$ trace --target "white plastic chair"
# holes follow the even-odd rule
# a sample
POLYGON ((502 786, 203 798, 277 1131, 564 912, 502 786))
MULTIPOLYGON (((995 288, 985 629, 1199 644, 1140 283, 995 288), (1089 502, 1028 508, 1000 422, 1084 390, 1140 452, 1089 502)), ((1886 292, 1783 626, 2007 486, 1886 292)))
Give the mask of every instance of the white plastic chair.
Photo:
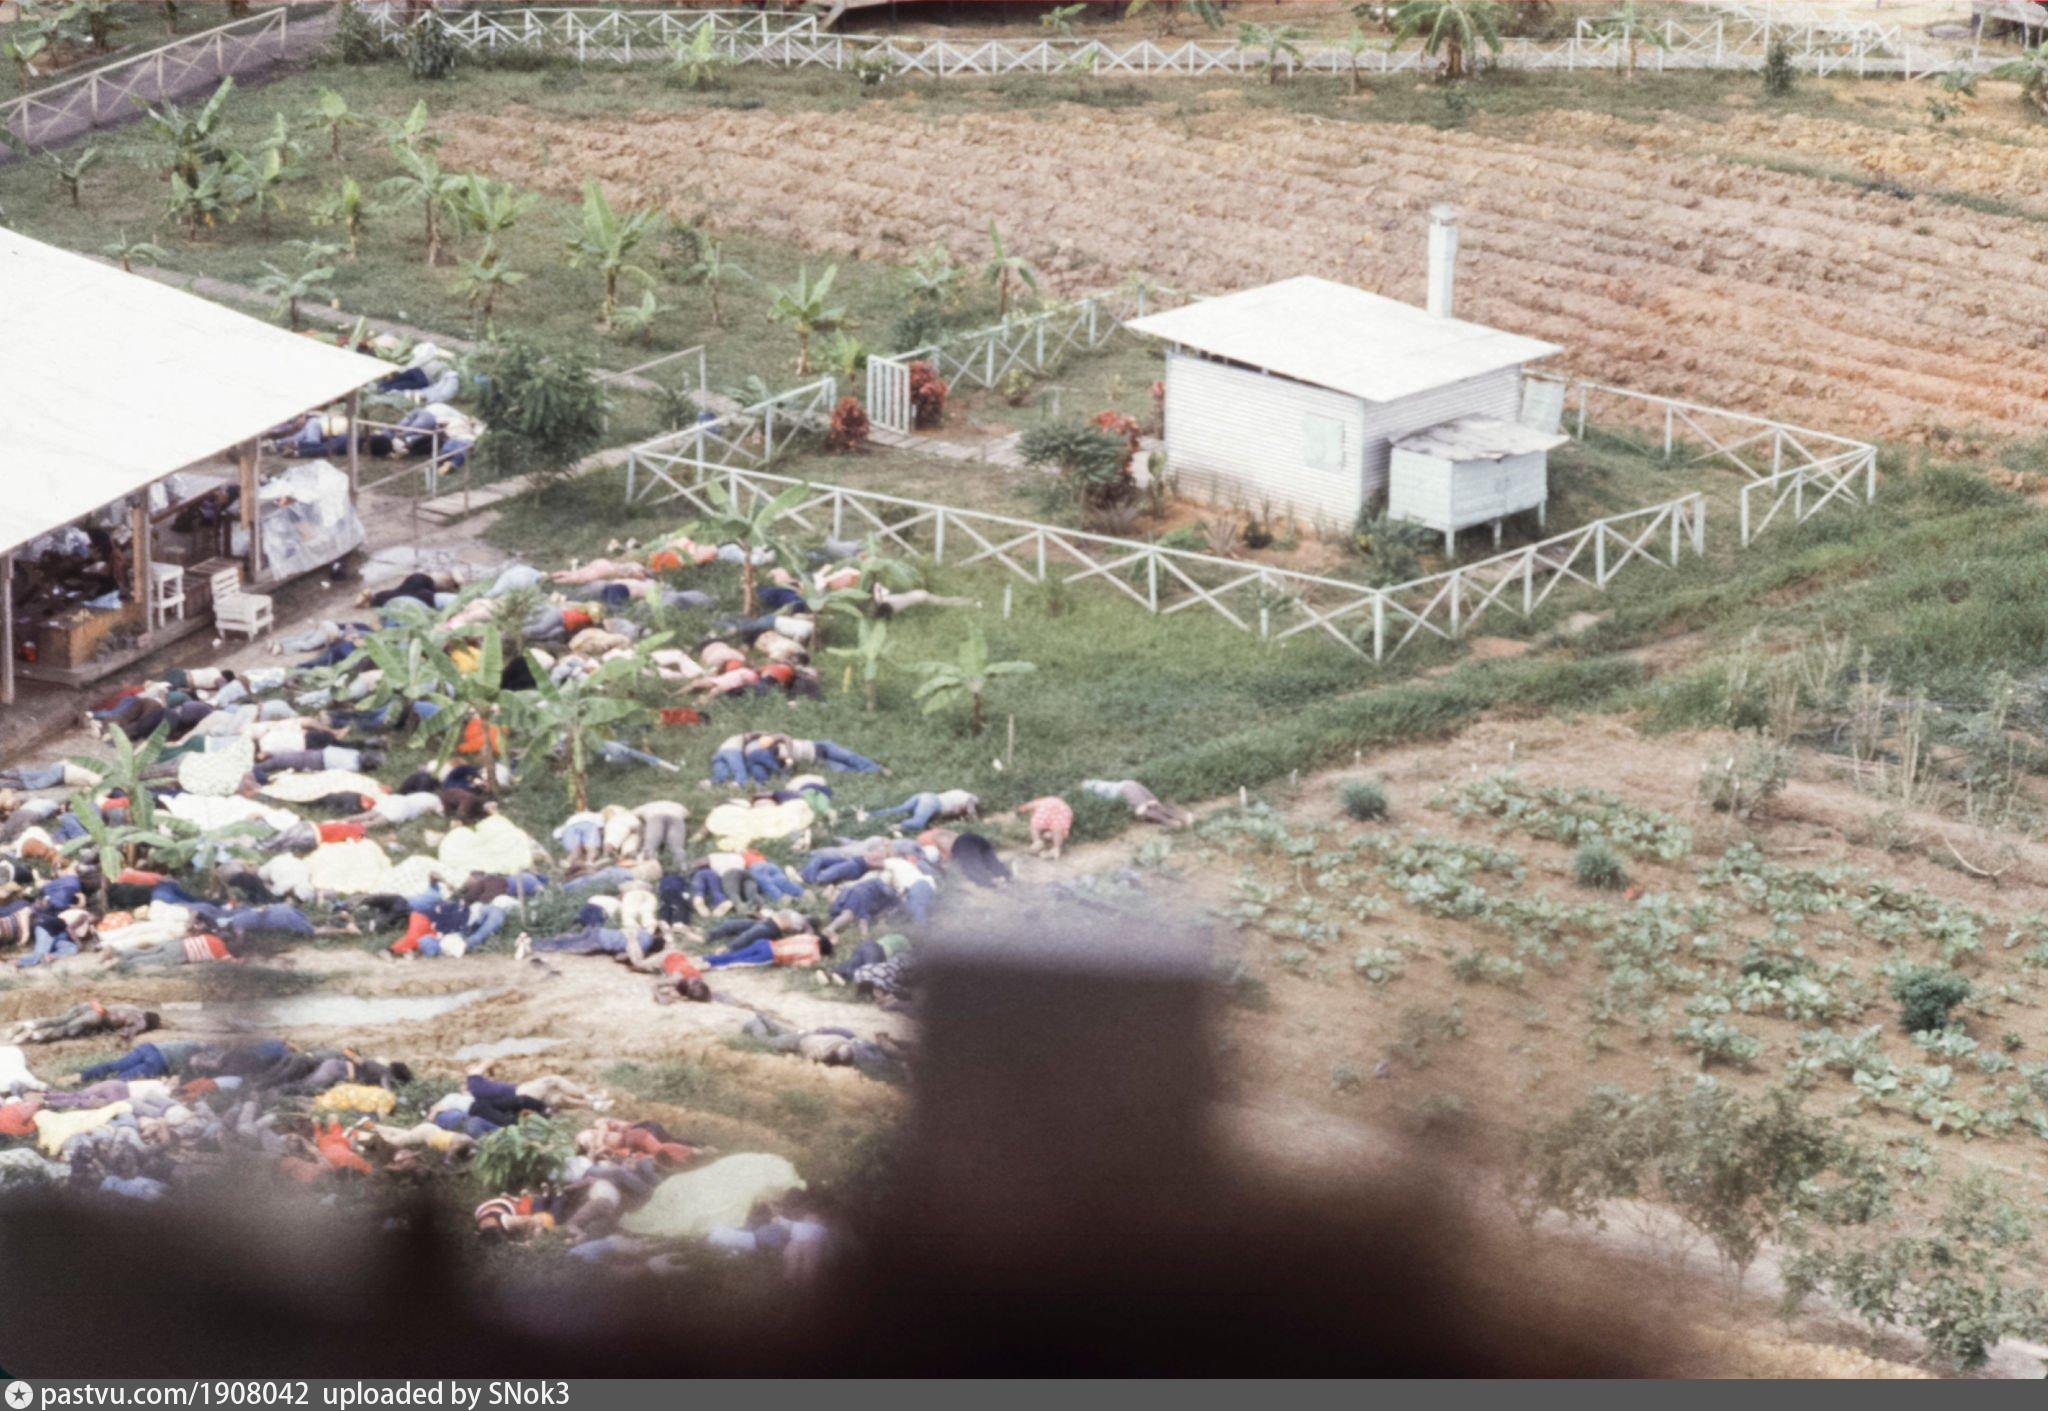
POLYGON ((152 622, 154 626, 163 626, 175 616, 176 620, 183 621, 186 613, 185 572, 181 565, 152 563, 150 567, 152 589, 151 602, 152 622))
POLYGON ((232 567, 217 571, 210 578, 214 615, 217 628, 221 633, 240 632, 253 641, 258 633, 274 630, 273 602, 271 597, 244 592, 240 577, 240 569, 232 567))

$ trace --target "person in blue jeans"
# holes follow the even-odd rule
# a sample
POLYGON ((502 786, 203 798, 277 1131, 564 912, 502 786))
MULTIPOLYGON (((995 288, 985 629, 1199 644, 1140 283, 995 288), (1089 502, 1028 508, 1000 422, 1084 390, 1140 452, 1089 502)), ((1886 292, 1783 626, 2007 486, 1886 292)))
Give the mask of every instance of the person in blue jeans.
POLYGON ((880 764, 830 740, 820 739, 808 742, 815 752, 815 762, 835 771, 864 773, 885 772, 880 764))
POLYGON ((965 791, 955 790, 944 792, 922 791, 914 794, 902 804, 868 811, 867 817, 874 819, 906 817, 905 830, 911 833, 921 833, 938 819, 948 817, 976 817, 979 797, 965 791))
POLYGON ((60 764, 43 767, 17 768, 0 772, 0 786, 25 791, 36 791, 58 787, 64 782, 64 767, 60 764))
POLYGON ((803 898, 804 889, 789 877, 788 872, 782 866, 766 860, 748 865, 746 871, 759 886, 764 896, 771 901, 796 900, 803 898))
POLYGON ((856 881, 878 865, 880 854, 863 853, 849 854, 833 853, 814 853, 806 860, 800 874, 804 882, 816 886, 833 886, 856 881))
POLYGON ((141 1043, 117 1058, 82 1069, 78 1077, 83 1085, 110 1079, 133 1081, 164 1077, 172 1071, 171 1061, 159 1046, 153 1043, 141 1043))

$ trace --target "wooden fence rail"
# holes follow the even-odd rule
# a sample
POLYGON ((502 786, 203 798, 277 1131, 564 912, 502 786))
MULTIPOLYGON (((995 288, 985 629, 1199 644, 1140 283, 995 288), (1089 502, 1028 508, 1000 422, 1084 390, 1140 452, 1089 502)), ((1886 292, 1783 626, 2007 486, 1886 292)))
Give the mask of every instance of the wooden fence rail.
POLYGON ((95 127, 115 117, 131 115, 139 102, 157 102, 193 76, 218 80, 235 72, 250 55, 282 52, 290 30, 289 5, 176 39, 164 45, 0 102, 0 127, 10 131, 29 151, 71 137, 83 128, 95 127))
MULTIPOLYGON (((1185 76, 1354 72, 1377 77, 1419 70, 1428 62, 1418 48, 1377 45, 1358 50, 1315 45, 1275 53, 1222 39, 1178 42, 1073 39, 948 41, 837 33, 821 29, 814 17, 731 10, 587 9, 475 11, 439 20, 459 44, 469 49, 530 48, 589 63, 629 63, 667 58, 674 47, 709 26, 719 52, 731 63, 944 78, 1032 73, 1106 76, 1185 76)), ((1613 70, 1632 64, 1646 72, 1761 69, 1772 44, 1782 43, 1794 68, 1816 75, 1921 76, 1961 68, 1982 73, 1998 59, 1907 43, 1899 25, 1847 25, 1812 14, 1773 20, 1744 12, 1660 22, 1651 38, 1633 44, 1597 24, 1582 21, 1576 33, 1559 40, 1510 40, 1486 61, 1511 70, 1613 70)), ((402 32, 402 12, 387 2, 367 9, 374 22, 393 40, 402 32)))

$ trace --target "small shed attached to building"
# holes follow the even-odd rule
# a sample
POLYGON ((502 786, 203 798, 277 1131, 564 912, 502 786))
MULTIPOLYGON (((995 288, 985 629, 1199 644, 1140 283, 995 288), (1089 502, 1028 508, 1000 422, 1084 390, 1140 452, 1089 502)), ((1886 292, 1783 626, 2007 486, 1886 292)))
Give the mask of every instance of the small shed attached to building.
POLYGON ((1387 511, 1389 517, 1430 527, 1445 534, 1447 554, 1453 551, 1458 530, 1490 523, 1498 546, 1502 522, 1511 515, 1534 510, 1542 522, 1547 510, 1547 453, 1570 439, 1565 435, 1516 422, 1480 417, 1463 417, 1407 436, 1392 444, 1387 511))
POLYGON ((1198 302, 1131 321, 1129 328, 1169 343, 1165 382, 1164 437, 1167 467, 1183 487, 1212 499, 1262 504, 1300 519, 1349 525, 1361 509, 1387 491, 1392 446, 1403 437, 1458 418, 1521 419, 1524 368, 1561 350, 1555 345, 1449 317, 1452 225, 1447 239, 1433 252, 1432 299, 1436 312, 1325 279, 1305 276, 1198 302))

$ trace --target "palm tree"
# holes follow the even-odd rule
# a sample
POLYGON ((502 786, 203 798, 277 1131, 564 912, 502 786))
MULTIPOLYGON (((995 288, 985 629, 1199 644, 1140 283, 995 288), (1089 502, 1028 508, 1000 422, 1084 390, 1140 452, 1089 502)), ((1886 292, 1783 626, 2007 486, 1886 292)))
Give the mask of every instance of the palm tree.
POLYGON ((983 280, 994 287, 998 296, 998 318, 1007 320, 1013 283, 1020 283, 1036 294, 1039 289, 1037 273, 1023 257, 1009 254, 1006 250, 995 222, 991 220, 989 230, 992 255, 983 272, 983 280))
POLYGON ((130 240, 124 230, 116 240, 102 247, 103 254, 117 261, 123 272, 132 273, 137 262, 154 266, 160 265, 168 259, 168 252, 148 240, 130 240))
POLYGON ((1483 45, 1497 55, 1503 48, 1500 25, 1504 7, 1496 0, 1402 0, 1389 15, 1395 31, 1391 46, 1398 46, 1420 35, 1424 54, 1430 57, 1442 56, 1444 78, 1453 81, 1467 76, 1469 56, 1483 45))
POLYGON ((319 92, 313 104, 306 110, 305 117, 309 127, 325 130, 328 134, 330 158, 337 162, 342 160, 341 142, 344 130, 367 125, 368 120, 352 110, 345 96, 334 90, 323 88, 319 92))
POLYGON ((345 234, 348 257, 352 260, 358 255, 361 236, 372 208, 355 176, 344 174, 335 193, 314 205, 311 214, 315 223, 324 226, 339 226, 345 234))
POLYGON ((699 258, 683 273, 686 284, 703 285, 709 300, 709 310, 713 326, 723 329, 721 290, 726 283, 751 278, 739 263, 727 256, 722 239, 706 234, 699 245, 699 258))
POLYGON ((770 321, 791 324, 800 344, 795 372, 800 378, 811 373, 810 343, 815 333, 833 331, 845 321, 846 310, 829 302, 830 293, 838 273, 837 265, 827 267, 815 281, 810 278, 807 267, 800 268, 799 278, 792 286, 770 288, 772 303, 769 312, 770 321))
POLYGON ((1035 664, 1021 660, 990 661, 987 641, 980 627, 976 625, 952 662, 919 662, 916 667, 926 677, 913 696, 923 703, 923 714, 930 715, 963 698, 970 704, 970 732, 978 737, 986 727, 985 694, 990 682, 998 677, 1035 673, 1035 664))
POLYGON ((1668 48, 1668 42, 1662 30, 1655 25, 1638 0, 1625 0, 1620 9, 1612 15, 1596 20, 1593 27, 1595 33, 1616 39, 1622 47, 1626 76, 1633 78, 1637 72, 1640 46, 1646 44, 1659 49, 1668 48))
POLYGON ((2048 115, 2048 42, 2025 50, 2017 57, 2006 62, 1991 71, 1991 78, 2019 83, 2023 98, 2029 101, 2044 115, 2048 115))
POLYGON ((459 178, 444 171, 437 157, 430 150, 399 143, 392 148, 401 172, 379 183, 376 189, 382 197, 397 207, 420 206, 424 213, 427 266, 432 267, 437 263, 442 241, 442 217, 459 178))
POLYGON ((568 262, 572 268, 592 267, 603 275, 604 289, 600 326, 609 331, 616 311, 620 278, 629 275, 652 284, 652 276, 629 260, 636 249, 654 231, 661 214, 650 207, 618 214, 595 181, 586 181, 579 223, 570 226, 567 242, 568 262))
POLYGON ((324 262, 332 259, 341 247, 313 242, 294 241, 288 243, 301 248, 301 268, 295 273, 288 273, 270 262, 262 262, 265 273, 255 284, 257 291, 270 296, 274 301, 273 315, 285 316, 288 327, 296 331, 301 326, 300 305, 307 299, 332 300, 335 296, 329 282, 336 272, 332 265, 324 262))
POLYGON ((1305 32, 1296 26, 1286 25, 1273 26, 1244 22, 1239 25, 1239 44, 1243 47, 1262 51, 1265 55, 1265 70, 1268 84, 1277 83, 1283 54, 1298 64, 1304 57, 1299 41, 1305 37, 1305 32))
POLYGON ((864 708, 869 715, 876 711, 878 682, 888 641, 889 620, 862 615, 857 618, 858 637, 855 646, 827 648, 829 655, 848 660, 847 677, 849 690, 853 674, 858 670, 863 687, 864 708))
POLYGON ((713 512, 702 524, 702 533, 714 537, 716 542, 737 544, 745 552, 741 566, 742 616, 750 619, 755 613, 758 566, 754 559, 764 551, 771 560, 795 562, 797 555, 779 531, 782 518, 812 493, 812 486, 807 483, 789 488, 771 500, 757 500, 751 510, 743 509, 728 493, 726 487, 713 481, 704 491, 713 512))
POLYGON ((97 147, 89 147, 76 157, 67 161, 60 152, 47 152, 43 154, 45 163, 50 167, 69 197, 71 205, 76 209, 82 206, 81 190, 83 177, 94 166, 98 164, 102 154, 97 147))
POLYGON ((513 269, 502 260, 495 239, 487 238, 475 259, 463 261, 452 287, 453 292, 464 298, 476 315, 479 328, 487 339, 492 334, 495 305, 500 297, 526 280, 527 275, 513 269))

